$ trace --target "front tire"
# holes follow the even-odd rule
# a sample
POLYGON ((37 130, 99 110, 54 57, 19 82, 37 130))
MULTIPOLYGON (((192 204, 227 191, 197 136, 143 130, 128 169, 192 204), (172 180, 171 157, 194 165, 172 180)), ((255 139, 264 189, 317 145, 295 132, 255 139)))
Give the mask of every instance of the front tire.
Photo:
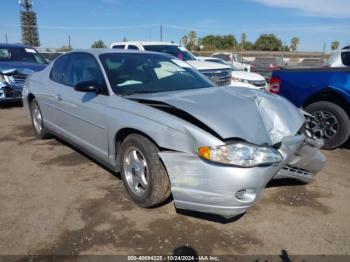
POLYGON ((120 150, 120 163, 122 180, 132 200, 142 207, 151 207, 156 206, 164 202, 170 196, 170 184, 168 176, 164 166, 160 159, 158 154, 159 150, 155 144, 143 136, 136 134, 132 134, 127 137, 122 144, 120 150))
POLYGON ((348 115, 341 107, 334 103, 326 101, 320 101, 311 104, 304 109, 315 117, 318 122, 315 127, 317 130, 316 136, 323 139, 325 143, 323 147, 325 149, 333 149, 341 145, 346 142, 350 135, 350 120, 348 115))
POLYGON ((36 99, 33 99, 30 104, 30 109, 32 124, 33 129, 35 134, 37 138, 44 139, 51 138, 52 136, 49 132, 47 128, 45 126, 43 116, 41 112, 41 110, 38 103, 37 103, 36 99))

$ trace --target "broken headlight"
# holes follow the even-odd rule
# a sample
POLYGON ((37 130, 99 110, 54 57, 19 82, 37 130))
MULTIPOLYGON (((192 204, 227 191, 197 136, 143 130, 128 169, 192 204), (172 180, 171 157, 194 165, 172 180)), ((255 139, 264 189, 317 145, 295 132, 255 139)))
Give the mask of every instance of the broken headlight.
POLYGON ((206 146, 198 148, 198 153, 200 157, 207 160, 223 164, 232 165, 242 167, 251 167, 265 165, 269 165, 280 162, 282 158, 281 154, 275 149, 270 147, 264 146, 260 146, 247 143, 243 142, 237 142, 215 147, 210 147, 206 146))

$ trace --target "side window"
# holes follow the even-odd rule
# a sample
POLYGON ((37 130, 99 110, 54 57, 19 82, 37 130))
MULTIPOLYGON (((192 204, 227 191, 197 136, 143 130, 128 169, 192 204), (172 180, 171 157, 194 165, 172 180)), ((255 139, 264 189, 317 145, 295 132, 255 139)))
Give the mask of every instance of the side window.
POLYGON ((139 50, 139 48, 137 46, 133 45, 128 45, 128 48, 126 49, 133 50, 139 50))
POLYGON ((93 80, 94 81, 101 86, 105 86, 105 81, 101 70, 96 60, 92 55, 85 53, 74 53, 71 54, 64 73, 63 82, 66 85, 74 87, 77 83, 85 81, 89 81, 93 80))
POLYGON ((116 49, 125 49, 125 45, 113 45, 113 47, 111 48, 116 49))
POLYGON ((53 65, 51 70, 50 75, 51 80, 60 83, 62 82, 63 75, 64 69, 65 71, 65 66, 67 62, 69 55, 63 55, 55 61, 53 65))
POLYGON ((342 62, 345 66, 350 66, 350 52, 342 52, 341 54, 342 62))

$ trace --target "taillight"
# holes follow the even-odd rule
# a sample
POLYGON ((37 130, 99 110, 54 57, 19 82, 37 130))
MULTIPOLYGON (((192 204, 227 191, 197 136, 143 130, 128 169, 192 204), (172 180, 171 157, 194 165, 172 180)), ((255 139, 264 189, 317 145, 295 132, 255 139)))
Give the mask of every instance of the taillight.
POLYGON ((278 94, 280 92, 280 88, 281 80, 279 78, 275 77, 271 77, 269 83, 270 83, 269 92, 274 94, 278 94))

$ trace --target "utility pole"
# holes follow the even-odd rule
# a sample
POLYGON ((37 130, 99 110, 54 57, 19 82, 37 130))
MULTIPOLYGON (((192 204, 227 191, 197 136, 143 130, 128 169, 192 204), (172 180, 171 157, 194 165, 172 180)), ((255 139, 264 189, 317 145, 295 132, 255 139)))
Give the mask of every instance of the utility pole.
POLYGON ((6 32, 5 34, 5 41, 6 45, 8 42, 8 38, 6 32))
POLYGON ((160 41, 163 41, 163 27, 161 23, 160 28, 160 41))
POLYGON ((68 36, 68 46, 70 50, 71 48, 71 39, 69 34, 68 36))

